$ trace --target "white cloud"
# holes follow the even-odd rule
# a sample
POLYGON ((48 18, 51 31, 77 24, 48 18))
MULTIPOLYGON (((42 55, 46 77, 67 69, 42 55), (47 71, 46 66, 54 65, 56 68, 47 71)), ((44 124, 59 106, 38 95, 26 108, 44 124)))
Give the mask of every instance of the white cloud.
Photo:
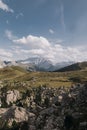
POLYGON ((2 9, 4 11, 13 13, 14 12, 13 9, 9 8, 7 4, 6 4, 1 0, 0 1, 0 9, 2 9))
POLYGON ((26 37, 23 36, 22 38, 15 40, 12 41, 15 43, 22 44, 29 45, 30 50, 31 49, 35 49, 42 48, 44 49, 45 48, 49 48, 50 46, 50 45, 49 41, 45 38, 41 36, 40 37, 29 35, 26 37))
POLYGON ((11 54, 8 50, 2 49, 0 49, 0 54, 4 56, 12 57, 12 52, 11 54))
POLYGON ((9 51, 11 50, 2 49, 0 49, 0 59, 5 60, 12 60, 13 54, 13 53, 9 51))
POLYGON ((51 29, 49 29, 49 33, 54 34, 54 31, 51 29))
POLYGON ((17 57, 22 57, 22 58, 26 57, 29 58, 27 57, 37 56, 41 56, 49 59, 54 63, 66 61, 66 62, 71 61, 76 61, 74 62, 87 60, 87 54, 86 49, 87 49, 86 47, 84 53, 83 50, 80 49, 79 51, 79 48, 71 47, 65 47, 61 45, 51 45, 51 43, 49 48, 40 48, 40 47, 37 49, 32 49, 34 48, 30 49, 28 46, 27 49, 22 48, 20 49, 18 48, 14 49, 14 52, 19 56, 17 57))
POLYGON ((27 50, 22 49, 21 52, 28 54, 31 53, 29 54, 38 55, 42 55, 46 52, 45 51, 41 49, 37 49, 27 50))
POLYGON ((75 47, 66 46, 62 45, 63 41, 62 39, 60 43, 60 40, 57 40, 57 44, 50 42, 47 38, 40 36, 41 37, 30 35, 29 35, 25 37, 23 36, 24 37, 17 39, 13 39, 17 36, 13 36, 11 32, 6 33, 8 34, 8 38, 12 40, 13 43, 15 43, 13 48, 12 46, 12 50, 11 52, 13 53, 14 57, 21 59, 30 57, 35 56, 40 56, 45 57, 49 59, 55 63, 60 62, 67 61, 65 62, 72 61, 76 61, 74 62, 87 60, 87 46, 82 47, 76 46, 78 47, 74 46, 75 47))

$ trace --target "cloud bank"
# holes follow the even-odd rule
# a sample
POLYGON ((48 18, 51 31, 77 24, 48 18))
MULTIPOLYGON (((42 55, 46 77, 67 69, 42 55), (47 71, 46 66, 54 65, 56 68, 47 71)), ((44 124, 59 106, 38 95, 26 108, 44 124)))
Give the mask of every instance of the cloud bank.
POLYGON ((5 60, 12 60, 13 59, 12 56, 13 58, 13 54, 10 50, 4 49, 0 49, 0 59, 5 60))
MULTIPOLYGON (((58 62, 60 62, 67 61, 65 62, 72 61, 76 62, 80 61, 84 61, 87 60, 87 46, 85 47, 73 46, 75 47, 66 46, 66 47, 61 44, 63 43, 60 43, 60 42, 56 44, 51 42, 46 38, 42 36, 32 36, 34 35, 23 36, 22 38, 18 38, 11 33, 11 31, 7 31, 6 36, 7 34, 7 37, 13 42, 11 43, 15 45, 11 48, 13 50, 9 51, 16 57, 14 57, 15 59, 19 57, 19 59, 27 58, 29 57, 36 56, 40 56, 50 59, 54 64, 58 62)), ((63 41, 62 39, 61 41, 63 41)))

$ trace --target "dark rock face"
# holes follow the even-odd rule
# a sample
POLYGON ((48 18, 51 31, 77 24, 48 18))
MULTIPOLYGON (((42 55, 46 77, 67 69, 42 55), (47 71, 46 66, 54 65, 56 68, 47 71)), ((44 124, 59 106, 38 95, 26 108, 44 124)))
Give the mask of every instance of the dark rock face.
MULTIPOLYGON (((21 96, 20 100, 15 101, 15 103, 10 105, 8 108, 0 108, 0 126, 1 130, 3 129, 12 130, 55 130, 87 130, 87 84, 83 85, 83 84, 76 85, 74 85, 70 88, 66 89, 64 87, 56 88, 48 88, 41 86, 43 87, 34 88, 33 87, 31 91, 26 92, 26 94, 21 96), (21 103, 21 107, 20 105, 21 103)), ((18 95, 20 95, 20 94, 17 90, 18 95)))

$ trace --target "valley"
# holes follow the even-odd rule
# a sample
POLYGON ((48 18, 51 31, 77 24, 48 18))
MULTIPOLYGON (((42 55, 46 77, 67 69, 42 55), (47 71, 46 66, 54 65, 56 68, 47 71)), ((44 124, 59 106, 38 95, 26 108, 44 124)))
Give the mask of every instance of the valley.
POLYGON ((32 71, 22 66, 18 66, 18 64, 14 65, 5 66, 2 68, 0 68, 0 130, 49 130, 47 129, 54 130, 64 130, 68 129, 66 122, 67 118, 71 118, 67 121, 71 120, 71 122, 70 129, 75 130, 84 130, 87 126, 87 109, 86 111, 87 103, 87 66, 86 62, 81 62, 83 63, 79 63, 73 64, 64 68, 61 68, 61 72, 60 70, 52 71, 52 72, 37 70, 32 71))
POLYGON ((21 81, 29 83, 32 87, 32 85, 37 87, 37 86, 41 85, 45 85, 49 87, 58 87, 63 86, 67 87, 72 85, 70 84, 79 83, 85 83, 87 80, 87 69, 84 68, 80 70, 71 71, 61 72, 44 72, 38 71, 30 72, 21 67, 17 66, 9 66, 11 67, 7 67, 0 69, 0 80, 3 81, 12 82, 16 81, 23 82, 21 81))

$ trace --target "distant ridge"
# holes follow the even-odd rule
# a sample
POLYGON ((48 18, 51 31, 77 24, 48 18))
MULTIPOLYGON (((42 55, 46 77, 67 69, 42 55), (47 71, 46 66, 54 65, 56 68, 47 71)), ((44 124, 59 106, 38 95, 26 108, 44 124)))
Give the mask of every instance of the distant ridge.
POLYGON ((83 62, 79 62, 65 67, 55 71, 56 72, 62 72, 71 71, 82 70, 87 69, 87 61, 83 62))

